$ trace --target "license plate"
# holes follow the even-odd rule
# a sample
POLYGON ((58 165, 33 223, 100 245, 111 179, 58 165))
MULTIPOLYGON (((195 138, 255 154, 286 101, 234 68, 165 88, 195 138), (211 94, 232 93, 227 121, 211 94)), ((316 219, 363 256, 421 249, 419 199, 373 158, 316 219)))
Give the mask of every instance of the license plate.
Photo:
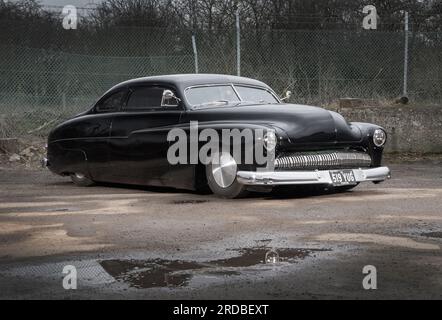
POLYGON ((330 175, 332 182, 333 186, 348 185, 352 185, 357 183, 354 175, 353 170, 338 170, 334 171, 330 171, 330 175))

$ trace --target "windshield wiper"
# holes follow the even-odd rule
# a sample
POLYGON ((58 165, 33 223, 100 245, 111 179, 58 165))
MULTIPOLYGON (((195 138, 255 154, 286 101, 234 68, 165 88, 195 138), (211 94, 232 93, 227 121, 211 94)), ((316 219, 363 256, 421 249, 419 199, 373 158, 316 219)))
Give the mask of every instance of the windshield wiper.
POLYGON ((240 101, 237 103, 232 106, 238 106, 244 104, 267 104, 267 102, 263 100, 259 101, 240 101))
POLYGON ((195 105, 191 108, 194 109, 212 106, 226 105, 231 104, 232 107, 234 107, 245 104, 251 105, 256 104, 267 104, 269 103, 263 100, 257 101, 238 101, 220 100, 215 100, 217 101, 212 101, 203 103, 198 105, 195 105))

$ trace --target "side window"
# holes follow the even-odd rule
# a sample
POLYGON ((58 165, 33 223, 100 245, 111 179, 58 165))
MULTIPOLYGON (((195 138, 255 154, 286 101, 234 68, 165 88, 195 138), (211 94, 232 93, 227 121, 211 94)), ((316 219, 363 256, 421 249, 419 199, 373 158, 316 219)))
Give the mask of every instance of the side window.
POLYGON ((154 86, 141 86, 132 88, 127 104, 126 109, 149 109, 162 108, 162 103, 163 93, 165 90, 165 88, 154 86))
POLYGON ((126 91, 119 91, 112 94, 98 104, 96 108, 96 111, 100 113, 107 113, 119 111, 120 108, 122 104, 123 99, 125 95, 126 91))

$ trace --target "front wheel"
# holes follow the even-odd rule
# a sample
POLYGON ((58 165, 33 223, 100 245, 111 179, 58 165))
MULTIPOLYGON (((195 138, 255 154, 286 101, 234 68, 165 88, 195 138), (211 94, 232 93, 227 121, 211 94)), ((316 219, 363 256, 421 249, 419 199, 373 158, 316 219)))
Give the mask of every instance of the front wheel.
POLYGON ((244 196, 248 193, 245 185, 239 183, 236 178, 237 170, 237 164, 234 158, 228 153, 222 153, 219 155, 214 155, 212 162, 206 166, 206 176, 209 187, 213 193, 221 197, 228 198, 239 198, 244 196))

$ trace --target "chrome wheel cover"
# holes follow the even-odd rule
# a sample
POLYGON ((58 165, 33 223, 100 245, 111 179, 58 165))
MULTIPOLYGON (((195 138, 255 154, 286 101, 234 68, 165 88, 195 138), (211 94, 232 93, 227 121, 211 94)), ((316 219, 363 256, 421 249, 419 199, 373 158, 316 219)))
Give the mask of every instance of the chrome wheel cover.
POLYGON ((233 184, 235 180, 237 171, 237 165, 235 159, 228 153, 221 153, 221 155, 218 154, 214 156, 215 160, 219 161, 212 161, 211 169, 214 180, 217 185, 222 188, 226 188, 233 184))

